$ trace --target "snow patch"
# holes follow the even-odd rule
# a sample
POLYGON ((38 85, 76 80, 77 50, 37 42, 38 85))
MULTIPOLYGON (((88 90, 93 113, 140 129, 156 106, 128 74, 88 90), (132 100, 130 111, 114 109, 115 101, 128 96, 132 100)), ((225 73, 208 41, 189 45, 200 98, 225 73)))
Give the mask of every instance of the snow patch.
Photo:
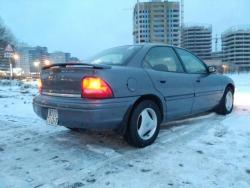
POLYGON ((96 145, 90 145, 88 144, 86 145, 88 149, 89 150, 96 153, 105 155, 106 156, 111 156, 115 155, 116 152, 112 149, 107 148, 96 145))

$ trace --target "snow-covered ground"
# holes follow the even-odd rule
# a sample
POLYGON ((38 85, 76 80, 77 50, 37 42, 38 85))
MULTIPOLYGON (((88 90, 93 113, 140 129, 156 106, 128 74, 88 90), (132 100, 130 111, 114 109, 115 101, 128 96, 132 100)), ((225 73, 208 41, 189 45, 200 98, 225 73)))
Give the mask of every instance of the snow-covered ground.
POLYGON ((250 74, 242 74, 240 75, 229 75, 236 82, 235 106, 233 112, 225 117, 212 112, 205 113, 198 116, 170 123, 162 126, 159 136, 154 144, 142 149, 133 148, 126 144, 122 138, 111 131, 92 131, 84 130, 75 132, 59 126, 55 127, 48 125, 33 112, 32 103, 33 96, 37 94, 36 82, 15 83, 11 88, 2 81, 0 85, 0 188, 15 187, 21 188, 80 187, 152 187, 156 188, 161 187, 221 187, 250 188, 250 74))

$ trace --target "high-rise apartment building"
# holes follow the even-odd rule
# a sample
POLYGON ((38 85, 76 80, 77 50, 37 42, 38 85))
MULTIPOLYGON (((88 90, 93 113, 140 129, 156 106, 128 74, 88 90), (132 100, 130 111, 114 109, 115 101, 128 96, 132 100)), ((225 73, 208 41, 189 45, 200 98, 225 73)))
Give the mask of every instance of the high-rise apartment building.
POLYGON ((150 2, 139 2, 141 3, 135 5, 133 16, 133 23, 134 29, 133 33, 134 37, 134 43, 147 43, 149 42, 162 43, 174 45, 180 45, 180 9, 179 2, 170 2, 166 0, 165 1, 157 0, 153 0, 150 2), (138 8, 140 9, 138 14, 138 8))
POLYGON ((222 33, 221 36, 222 42, 223 60, 222 60, 224 63, 229 65, 231 69, 250 69, 250 25, 246 25, 244 26, 235 26, 231 27, 222 33))
POLYGON ((29 50, 29 54, 30 68, 30 72, 35 73, 41 70, 42 67, 46 65, 46 60, 50 59, 49 58, 49 54, 47 48, 48 47, 44 47, 39 46, 35 47, 31 50, 29 50))
POLYGON ((50 58, 51 64, 60 63, 68 63, 70 60, 70 53, 66 53, 59 51, 55 51, 54 53, 50 53, 50 58))
POLYGON ((30 67, 29 54, 29 50, 32 50, 32 47, 24 43, 21 43, 16 45, 15 50, 18 55, 18 59, 16 61, 16 67, 21 68, 24 76, 29 76, 30 74, 30 67))
POLYGON ((204 24, 190 23, 186 23, 182 28, 182 47, 188 49, 199 57, 204 60, 208 60, 211 59, 212 45, 212 25, 204 24))
POLYGON ((40 68, 46 65, 45 63, 47 59, 48 61, 49 55, 47 51, 47 47, 42 47, 38 46, 36 47, 32 47, 24 43, 22 43, 16 45, 15 50, 18 55, 19 58, 16 61, 16 67, 22 69, 24 77, 25 76, 29 76, 32 74, 36 74, 42 69, 40 68))

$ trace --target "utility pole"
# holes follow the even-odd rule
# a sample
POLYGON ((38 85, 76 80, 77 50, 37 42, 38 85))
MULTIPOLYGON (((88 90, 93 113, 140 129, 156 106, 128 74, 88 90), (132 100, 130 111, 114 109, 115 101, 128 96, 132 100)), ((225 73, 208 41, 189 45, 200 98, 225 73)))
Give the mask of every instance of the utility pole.
POLYGON ((10 43, 7 43, 4 49, 4 57, 5 57, 9 58, 10 72, 10 88, 12 84, 11 81, 12 83, 12 63, 10 59, 12 57, 13 57, 15 52, 13 47, 12 47, 10 43))

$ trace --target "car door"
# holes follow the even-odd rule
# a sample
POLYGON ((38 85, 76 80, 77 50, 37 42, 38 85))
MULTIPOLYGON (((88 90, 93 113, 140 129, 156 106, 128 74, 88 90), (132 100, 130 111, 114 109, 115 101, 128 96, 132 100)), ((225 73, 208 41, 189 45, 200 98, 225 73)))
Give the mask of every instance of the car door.
POLYGON ((221 97, 222 92, 223 92, 221 83, 217 74, 215 73, 209 73, 207 68, 203 62, 201 60, 191 53, 183 49, 177 48, 176 49, 176 50, 184 65, 188 74, 191 76, 195 87, 195 92, 194 101, 192 109, 192 113, 195 113, 210 109, 211 109, 216 106, 219 102, 221 97))
POLYGON ((150 77, 154 85, 156 90, 158 91, 164 96, 167 108, 167 118, 168 120, 184 116, 190 114, 193 102, 194 92, 194 86, 191 78, 189 74, 185 73, 183 67, 178 58, 175 52, 172 47, 158 46, 159 47, 154 47, 149 50, 144 59, 143 63, 143 67, 150 77))

